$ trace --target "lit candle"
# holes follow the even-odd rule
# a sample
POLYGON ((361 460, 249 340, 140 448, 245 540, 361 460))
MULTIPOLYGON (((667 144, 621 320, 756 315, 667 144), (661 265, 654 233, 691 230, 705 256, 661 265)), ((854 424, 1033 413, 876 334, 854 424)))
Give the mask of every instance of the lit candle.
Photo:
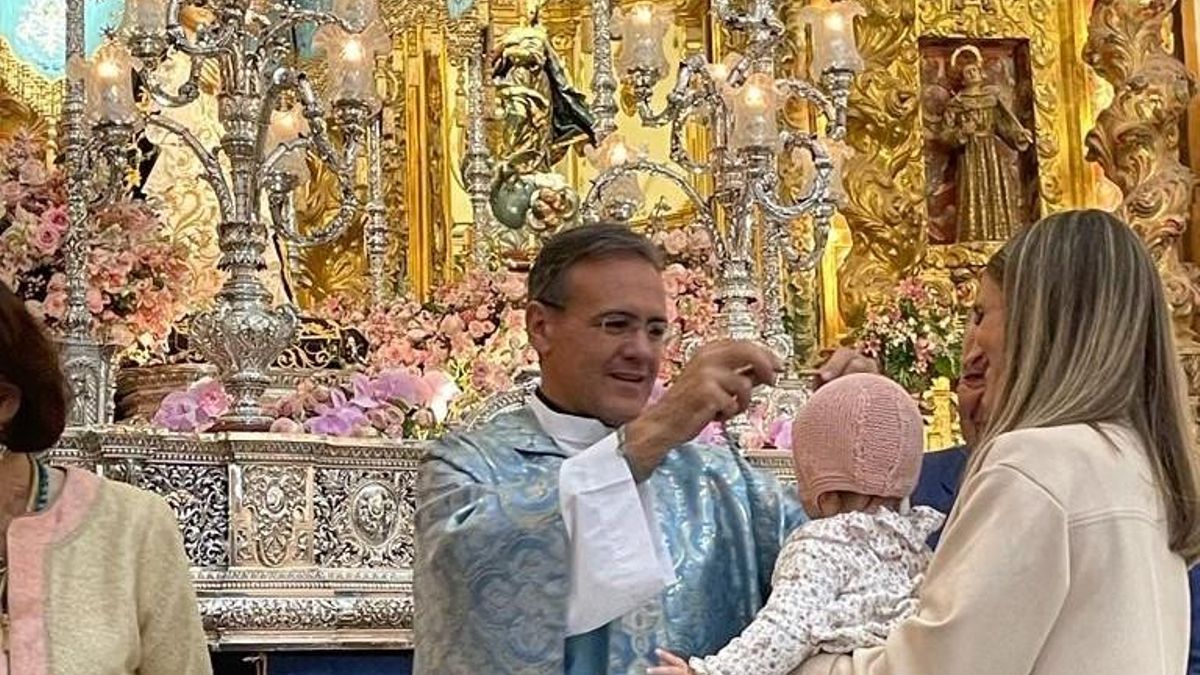
POLYGON ((332 13, 348 23, 353 28, 361 31, 366 29, 373 23, 379 20, 378 4, 376 0, 334 0, 332 7, 332 13))
MULTIPOLYGON (((598 148, 586 148, 585 154, 592 165, 601 173, 616 167, 641 159, 643 153, 633 150, 620 132, 614 132, 605 137, 598 148)), ((626 205, 635 210, 642 202, 644 197, 637 175, 630 173, 617 178, 608 184, 601 195, 601 203, 607 206, 617 204, 626 205)))
MULTIPOLYGON (((286 110, 272 112, 264 149, 267 156, 279 146, 307 134, 310 129, 298 105, 286 110)), ((274 167, 276 171, 293 175, 303 183, 310 178, 306 160, 306 152, 304 148, 295 148, 286 152, 274 167)))
POLYGON ((119 31, 125 35, 157 35, 165 32, 166 8, 164 0, 126 0, 124 12, 119 31))
POLYGON ((733 98, 734 118, 731 145, 736 149, 752 146, 774 147, 778 142, 778 130, 776 120, 777 99, 772 78, 765 73, 759 72, 749 76, 733 98))
POLYGON ((825 72, 832 69, 847 70, 859 73, 863 68, 863 63, 857 47, 854 32, 854 17, 867 15, 864 9, 856 0, 846 0, 832 4, 822 0, 818 0, 798 13, 798 20, 811 28, 811 43, 813 47, 813 60, 810 67, 810 73, 813 78, 818 78, 825 72))
POLYGON ((376 56, 390 49, 390 40, 378 21, 371 23, 366 30, 358 33, 349 33, 336 26, 323 26, 314 37, 314 46, 325 51, 328 59, 328 98, 332 103, 342 100, 364 103, 377 109, 379 102, 374 75, 374 64, 376 56))
POLYGON ((672 16, 670 11, 657 6, 650 2, 639 2, 632 6, 628 14, 624 16, 618 9, 614 23, 614 34, 620 38, 620 47, 618 55, 618 66, 623 74, 636 69, 653 71, 659 73, 659 78, 667 72, 667 61, 664 48, 666 34, 672 22, 672 16))
POLYGON ((68 74, 73 78, 83 78, 85 85, 85 115, 90 123, 108 122, 132 125, 136 121, 137 113, 132 88, 131 74, 133 63, 129 50, 122 44, 113 40, 106 40, 99 48, 91 62, 74 58, 68 67, 68 74))

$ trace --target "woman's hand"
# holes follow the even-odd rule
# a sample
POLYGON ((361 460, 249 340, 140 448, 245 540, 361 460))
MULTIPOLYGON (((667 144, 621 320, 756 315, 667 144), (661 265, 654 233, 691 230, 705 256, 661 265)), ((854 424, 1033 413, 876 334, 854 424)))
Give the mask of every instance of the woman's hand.
POLYGON ((660 666, 651 667, 646 670, 647 675, 695 675, 694 671, 688 666, 687 661, 679 657, 664 649, 657 649, 656 653, 659 658, 660 666))

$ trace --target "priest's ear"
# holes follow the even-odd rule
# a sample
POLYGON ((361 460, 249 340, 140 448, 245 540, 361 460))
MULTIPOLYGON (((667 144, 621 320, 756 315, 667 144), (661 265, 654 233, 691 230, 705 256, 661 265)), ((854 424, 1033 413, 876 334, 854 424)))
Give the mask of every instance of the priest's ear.
POLYGON ((544 356, 549 353, 556 327, 554 319, 561 310, 554 306, 534 299, 526 304, 525 321, 528 339, 531 345, 540 356, 544 356))

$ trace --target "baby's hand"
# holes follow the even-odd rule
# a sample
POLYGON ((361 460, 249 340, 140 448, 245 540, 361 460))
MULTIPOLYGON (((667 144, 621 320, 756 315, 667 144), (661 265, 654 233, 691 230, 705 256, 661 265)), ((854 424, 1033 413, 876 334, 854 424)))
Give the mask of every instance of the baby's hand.
POLYGON ((685 660, 664 649, 657 649, 656 652, 660 661, 660 665, 655 667, 651 667, 646 670, 647 675, 694 675, 694 671, 690 668, 685 660))

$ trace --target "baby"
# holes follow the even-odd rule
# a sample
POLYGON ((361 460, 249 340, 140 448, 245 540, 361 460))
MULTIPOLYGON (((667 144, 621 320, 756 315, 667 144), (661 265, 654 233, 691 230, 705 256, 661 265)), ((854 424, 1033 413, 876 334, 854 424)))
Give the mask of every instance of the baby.
POLYGON ((883 644, 890 630, 916 609, 916 594, 931 554, 925 540, 942 524, 943 514, 925 507, 907 508, 907 498, 917 484, 923 449, 923 420, 909 393, 883 376, 862 374, 843 377, 819 389, 796 417, 793 429, 794 462, 803 506, 812 519, 791 533, 781 550, 774 569, 770 599, 751 624, 716 655, 686 660, 659 649, 660 666, 648 668, 647 675, 786 675, 818 651, 839 652, 883 644))

